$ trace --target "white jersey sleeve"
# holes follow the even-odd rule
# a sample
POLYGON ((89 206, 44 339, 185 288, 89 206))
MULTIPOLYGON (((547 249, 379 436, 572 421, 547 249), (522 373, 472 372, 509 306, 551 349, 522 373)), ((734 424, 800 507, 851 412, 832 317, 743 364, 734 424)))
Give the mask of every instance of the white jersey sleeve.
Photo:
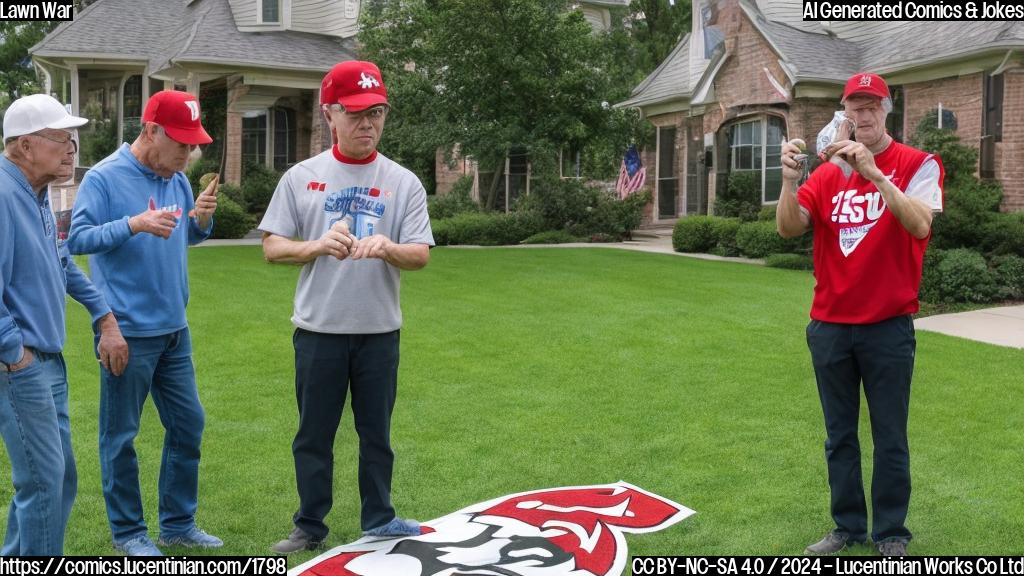
POLYGON ((943 198, 939 180, 941 172, 937 162, 933 157, 929 157, 918 170, 909 183, 905 193, 907 197, 916 198, 928 206, 935 212, 941 212, 943 208, 943 198))
POLYGON ((291 239, 300 236, 300 224, 296 206, 296 191, 293 185, 295 172, 300 167, 296 166, 286 172, 280 180, 275 190, 262 220, 258 227, 261 231, 291 239))

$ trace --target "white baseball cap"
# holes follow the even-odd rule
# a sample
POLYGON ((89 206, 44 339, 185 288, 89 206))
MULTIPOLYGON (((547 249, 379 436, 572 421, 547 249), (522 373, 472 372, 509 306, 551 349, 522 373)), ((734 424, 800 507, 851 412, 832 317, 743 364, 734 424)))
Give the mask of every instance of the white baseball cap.
POLYGON ((33 133, 43 129, 67 129, 79 127, 87 123, 88 119, 71 115, 59 101, 47 94, 34 94, 19 98, 8 107, 3 119, 3 136, 4 140, 15 137, 33 133))

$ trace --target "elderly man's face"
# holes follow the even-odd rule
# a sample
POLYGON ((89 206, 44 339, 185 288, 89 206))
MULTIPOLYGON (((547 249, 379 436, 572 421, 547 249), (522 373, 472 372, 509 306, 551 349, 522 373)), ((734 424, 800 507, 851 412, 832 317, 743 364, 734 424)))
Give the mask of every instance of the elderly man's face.
POLYGON ((184 170, 187 166, 191 152, 198 146, 185 144, 172 139, 162 128, 154 124, 147 126, 147 130, 152 130, 152 146, 150 155, 148 156, 149 166, 153 171, 162 176, 169 177, 176 172, 184 170))
POLYGON ((885 125, 886 113, 879 98, 875 97, 853 95, 844 102, 844 113, 856 123, 855 140, 869 147, 879 142, 885 135, 885 125))
POLYGON ((356 159, 363 159, 369 156, 376 148, 380 140, 388 110, 386 106, 377 106, 358 112, 345 112, 338 104, 328 108, 328 120, 338 142, 339 151, 345 156, 356 159))
POLYGON ((77 134, 73 131, 69 131, 57 129, 44 129, 37 132, 30 134, 32 159, 34 166, 42 176, 46 177, 48 182, 61 182, 69 180, 74 175, 74 156, 77 151, 77 134))

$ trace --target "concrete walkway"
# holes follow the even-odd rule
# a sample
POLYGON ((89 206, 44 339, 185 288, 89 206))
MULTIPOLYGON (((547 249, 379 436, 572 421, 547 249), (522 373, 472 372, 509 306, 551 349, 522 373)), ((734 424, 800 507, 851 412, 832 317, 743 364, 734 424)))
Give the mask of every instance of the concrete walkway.
MULTIPOLYGON (((1008 306, 960 313, 931 316, 915 320, 915 328, 920 329, 1002 346, 1024 349, 1024 306, 1008 306)), ((552 245, 520 245, 502 247, 525 249, 558 247, 567 248, 611 248, 653 253, 671 254, 675 256, 763 265, 763 260, 723 257, 706 254, 689 254, 675 252, 672 247, 670 230, 659 229, 655 230, 641 230, 634 233, 633 240, 619 243, 576 243, 552 245)), ((198 246, 221 246, 260 245, 260 232, 254 232, 241 239, 233 240, 208 240, 198 246)), ((451 248, 472 250, 487 248, 476 246, 456 246, 451 248)))

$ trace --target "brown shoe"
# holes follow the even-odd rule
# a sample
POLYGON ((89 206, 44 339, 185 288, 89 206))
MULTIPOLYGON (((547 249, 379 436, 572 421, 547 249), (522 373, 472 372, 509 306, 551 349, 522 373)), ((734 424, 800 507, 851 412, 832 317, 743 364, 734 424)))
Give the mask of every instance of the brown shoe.
POLYGON ((286 555, 305 550, 316 550, 323 547, 323 540, 315 538, 296 526, 287 538, 278 542, 271 547, 272 553, 286 555))
POLYGON ((804 555, 813 556, 820 556, 835 555, 846 548, 849 538, 844 534, 838 533, 834 531, 829 531, 821 540, 806 547, 804 551, 804 555))

